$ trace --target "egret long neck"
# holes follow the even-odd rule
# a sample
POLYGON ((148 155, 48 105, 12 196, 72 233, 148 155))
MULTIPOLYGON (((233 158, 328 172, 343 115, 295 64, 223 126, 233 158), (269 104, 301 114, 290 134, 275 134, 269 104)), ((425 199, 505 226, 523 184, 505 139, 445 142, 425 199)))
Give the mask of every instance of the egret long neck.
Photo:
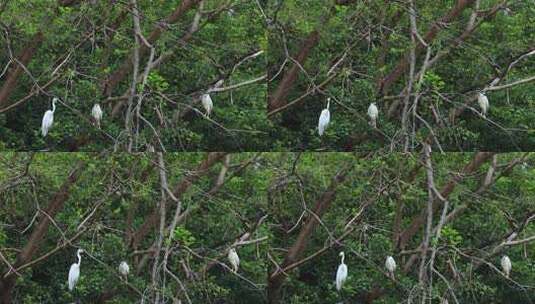
POLYGON ((344 264, 345 255, 343 252, 341 255, 341 264, 344 264))
POLYGON ((52 102, 52 112, 55 112, 55 108, 56 108, 55 104, 56 100, 54 99, 52 102))
POLYGON ((78 261, 77 265, 79 266, 81 263, 81 257, 80 252, 77 252, 78 261))

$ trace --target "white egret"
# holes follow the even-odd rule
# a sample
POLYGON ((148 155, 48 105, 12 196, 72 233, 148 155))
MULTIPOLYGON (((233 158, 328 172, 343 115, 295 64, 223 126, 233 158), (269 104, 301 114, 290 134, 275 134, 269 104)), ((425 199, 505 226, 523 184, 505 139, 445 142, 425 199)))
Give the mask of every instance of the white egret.
POLYGON ((119 266, 118 269, 120 274, 126 279, 129 273, 130 268, 126 261, 122 261, 119 266))
POLYGON ((78 282, 80 275, 81 254, 83 251, 83 249, 78 249, 77 251, 78 263, 73 263, 70 268, 68 278, 68 285, 69 291, 73 291, 77 282, 78 282))
POLYGON ((41 128, 42 136, 45 137, 52 126, 54 117, 55 107, 56 109, 55 104, 57 100, 60 100, 58 98, 54 97, 52 101, 52 110, 47 110, 44 115, 42 120, 42 124, 41 128))
POLYGON ((483 117, 486 117, 488 111, 490 106, 489 101, 487 97, 484 93, 480 92, 478 95, 478 103, 481 109, 483 117))
POLYGON ((211 113, 213 108, 213 103, 211 98, 209 94, 203 94, 201 100, 207 116, 210 116, 211 113))
POLYGON ((510 258, 506 255, 504 255, 501 260, 501 266, 506 277, 509 278, 512 267, 512 264, 510 258))
POLYGON ((339 292, 341 290, 343 285, 347 278, 348 273, 348 269, 346 264, 344 264, 344 261, 345 255, 343 251, 339 253, 339 256, 341 256, 341 262, 338 268, 336 276, 336 288, 339 292))
POLYGON ((371 103, 368 109, 368 111, 367 113, 371 120, 370 123, 372 126, 372 127, 376 128, 377 126, 376 122, 379 114, 378 109, 375 103, 371 103))
POLYGON ((234 273, 237 273, 240 261, 239 257, 235 249, 233 248, 231 248, 228 253, 228 259, 232 267, 234 273))
POLYGON ((327 101, 327 107, 324 109, 322 111, 319 118, 318 127, 318 132, 320 136, 322 136, 330 121, 330 113, 329 108, 330 102, 330 98, 328 98, 327 101))
POLYGON ((385 266, 389 273, 392 279, 395 279, 394 274, 394 272, 396 268, 396 263, 393 257, 392 256, 388 256, 385 262, 385 266))
POLYGON ((93 117, 94 118, 98 128, 100 128, 100 122, 103 116, 103 112, 99 104, 97 102, 93 107, 91 112, 93 117))

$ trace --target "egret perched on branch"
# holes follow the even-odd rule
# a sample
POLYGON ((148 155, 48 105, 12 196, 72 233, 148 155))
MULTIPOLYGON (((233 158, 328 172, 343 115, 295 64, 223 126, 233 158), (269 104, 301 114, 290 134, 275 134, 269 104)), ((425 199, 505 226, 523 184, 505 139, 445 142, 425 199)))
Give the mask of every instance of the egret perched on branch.
POLYGON ((81 254, 83 251, 83 249, 78 249, 77 251, 78 263, 73 263, 70 268, 68 278, 68 285, 69 291, 73 291, 79 279, 80 275, 81 254))
POLYGON ((239 257, 235 249, 233 248, 231 248, 228 253, 228 259, 232 267, 234 273, 237 273, 240 261, 239 257))
POLYGON ((336 288, 339 292, 341 290, 343 285, 347 278, 348 273, 348 269, 346 264, 344 264, 344 261, 345 255, 343 251, 339 253, 339 256, 341 256, 341 262, 338 268, 336 276, 336 288))
POLYGON ((369 116, 371 120, 370 123, 372 126, 372 127, 377 128, 377 126, 376 122, 379 114, 378 109, 375 103, 371 103, 368 109, 368 116, 369 116))
POLYGON ((512 264, 510 258, 506 255, 504 255, 501 260, 501 266, 506 277, 509 278, 512 267, 512 264))
POLYGON ((91 112, 93 117, 95 120, 97 127, 100 128, 100 122, 103 116, 103 112, 99 104, 97 102, 93 107, 91 112))
POLYGON ((122 261, 119 266, 118 269, 120 274, 121 274, 126 280, 129 273, 129 269, 130 270, 129 266, 126 261, 122 261))
POLYGON ((55 97, 54 97, 52 101, 52 110, 47 110, 44 115, 42 120, 42 124, 41 128, 42 136, 45 137, 52 126, 54 117, 55 108, 56 108, 55 104, 59 99, 55 97))
POLYGON ((203 94, 201 98, 201 101, 204 108, 206 112, 206 115, 209 117, 212 111, 213 107, 213 103, 211 98, 209 94, 203 94))
POLYGON ((486 117, 489 107, 490 107, 488 98, 487 97, 484 93, 480 92, 478 95, 478 103, 481 109, 483 117, 486 117))
POLYGON ((390 275, 393 280, 395 279, 394 274, 394 272, 396 268, 396 263, 392 256, 388 256, 385 262, 385 266, 388 271, 390 275))
POLYGON ((318 127, 318 132, 320 136, 322 136, 330 121, 330 113, 329 109, 330 101, 330 96, 327 100, 327 107, 324 109, 322 111, 319 118, 318 127))

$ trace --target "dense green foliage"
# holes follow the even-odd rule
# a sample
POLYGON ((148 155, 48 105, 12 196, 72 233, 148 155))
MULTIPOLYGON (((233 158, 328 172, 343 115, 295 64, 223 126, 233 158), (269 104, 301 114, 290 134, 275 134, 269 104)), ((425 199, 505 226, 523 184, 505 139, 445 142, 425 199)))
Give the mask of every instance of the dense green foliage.
MULTIPOLYGON (((408 177, 419 161, 417 156, 396 155, 357 157, 342 153, 320 154, 306 153, 298 160, 294 175, 290 174, 294 156, 290 155, 277 164, 289 170, 279 174, 286 182, 271 193, 269 203, 271 209, 274 235, 270 244, 273 257, 281 257, 285 253, 278 248, 288 248, 293 242, 302 222, 312 215, 303 212, 305 207, 312 209, 323 190, 327 188, 333 175, 347 162, 354 163, 353 169, 348 178, 337 190, 336 198, 311 237, 303 258, 311 255, 326 246, 332 246, 324 253, 290 272, 283 290, 283 303, 360 303, 419 303, 418 275, 419 261, 405 273, 401 270, 423 237, 424 226, 404 250, 395 246, 394 235, 397 210, 402 207, 401 229, 407 228, 413 217, 426 209, 427 195, 425 170, 421 167, 414 181, 407 184, 408 177), (340 262, 338 251, 345 251, 350 276, 341 293, 337 293, 334 284, 336 270, 340 262), (395 283, 386 277, 384 266, 386 255, 393 255, 398 264, 395 283), (348 224, 357 214, 361 214, 353 227, 354 231, 341 241, 336 241, 348 230, 348 224), (369 300, 370 293, 379 290, 384 292, 375 300, 369 300)), ((434 266, 443 278, 433 273, 432 303, 439 303, 442 296, 454 304, 453 293, 460 303, 529 303, 535 299, 535 239, 525 244, 502 248, 490 257, 486 255, 529 216, 535 216, 534 158, 532 154, 524 165, 520 164, 509 173, 501 177, 486 191, 475 193, 489 165, 484 165, 477 173, 461 181, 449 196, 449 212, 462 205, 468 205, 466 209, 444 227, 440 239, 434 238, 431 243, 439 248, 434 266), (501 254, 508 254, 513 262, 512 282, 505 279, 499 271, 501 254), (492 268, 484 264, 474 268, 479 258, 483 258, 492 268), (449 266, 450 261, 454 265, 457 275, 449 266), (452 289, 449 292, 446 280, 452 289)), ((439 190, 472 159, 473 154, 450 153, 446 155, 434 155, 435 182, 439 190)), ((503 165, 521 155, 506 154, 498 156, 498 165, 503 165)), ((535 232, 534 218, 519 238, 533 236, 535 232)), ((433 226, 437 225, 442 208, 435 212, 433 226)))
MULTIPOLYGON (((44 240, 34 258, 53 250, 57 246, 63 246, 59 251, 20 273, 14 295, 14 303, 65 303, 79 298, 82 303, 95 302, 105 291, 115 291, 118 295, 109 303, 133 303, 151 284, 152 262, 136 271, 137 266, 150 255, 150 246, 156 240, 157 228, 136 245, 132 244, 131 234, 139 229, 157 207, 161 197, 158 169, 153 167, 154 157, 119 155, 104 158, 85 154, 34 154, 27 175, 19 177, 31 156, 27 154, 2 154, 0 171, 2 190, 0 196, 0 253, 14 264, 19 248, 23 247, 41 219, 37 217, 37 222, 31 222, 34 216, 38 216, 38 206, 44 209, 52 199, 77 161, 82 160, 88 163, 64 207, 55 218, 55 224, 49 227, 44 240), (76 246, 85 249, 87 253, 82 255, 81 277, 75 293, 71 295, 67 288, 67 277, 70 265, 76 261, 76 246), (117 268, 121 260, 127 260, 132 270, 128 282, 135 289, 131 289, 118 277, 117 268), (73 238, 78 232, 84 233, 66 244, 64 238, 73 238)), ((196 303, 225 301, 235 303, 249 303, 263 299, 262 285, 265 280, 264 259, 265 245, 261 243, 239 246, 238 251, 242 261, 238 277, 217 264, 203 274, 202 269, 216 259, 228 264, 226 257, 219 256, 237 237, 251 229, 265 209, 264 191, 267 180, 253 170, 239 172, 225 183, 224 188, 214 194, 207 193, 213 187, 218 171, 217 165, 210 174, 197 181, 187 192, 180 195, 183 210, 188 210, 188 214, 172 233, 166 234, 164 246, 170 245, 171 251, 168 260, 168 269, 177 274, 186 285, 189 297, 196 303), (185 274, 184 269, 190 269, 192 278, 185 274)), ((169 186, 172 191, 204 158, 204 154, 167 154, 165 157, 169 186)), ((184 300, 174 279, 166 273, 166 282, 159 281, 167 299, 177 296, 184 300)), ((175 213, 175 202, 167 200, 167 215, 170 220, 175 213)), ((234 156, 233 164, 250 159, 253 155, 242 154, 234 156)), ((266 234, 264 226, 259 226, 250 239, 255 239, 266 234)), ((2 273, 6 270, 2 264, 2 273)))
POLYGON ((507 0, 115 0, 0 0, 0 152, 0 226, 0 304, 99 303, 173 303, 364 304, 535 303, 535 153, 535 136, 535 2, 507 0), (68 274, 82 248, 80 278, 73 291, 68 289, 68 274), (43 115, 59 97, 52 127, 44 137, 40 130, 43 115), (349 275, 339 291, 334 281, 343 251, 349 275), (318 117, 330 99, 330 123, 322 137, 318 133, 318 117), (366 111, 374 101, 380 109, 376 127, 366 111), (486 116, 477 99, 481 91, 487 95, 491 106, 486 116), (105 111, 100 125, 91 112, 97 103, 105 111), (384 261, 392 255, 398 268, 389 274, 384 261), (506 256, 513 262, 510 276, 500 261, 506 256), (131 273, 122 276, 117 266, 126 261, 131 273), (231 256, 235 249, 241 261, 235 272, 231 256), (209 114, 206 93, 213 99, 213 111, 209 114))
POLYGON ((424 139, 447 151, 493 150, 520 151, 534 149, 535 93, 533 86, 535 63, 535 8, 531 1, 471 0, 427 1, 413 0, 417 33, 411 40, 410 1, 300 0, 249 1, 237 0, 137 1, 143 38, 135 39, 131 1, 33 0, 8 0, 0 5, 0 148, 14 150, 98 151, 112 147, 122 150, 143 151, 151 145, 159 150, 178 151, 368 150, 389 145, 399 150, 416 150, 424 139), (61 98, 51 132, 45 139, 39 135, 40 122, 54 95, 61 98), (215 110, 209 119, 204 116, 199 96, 212 89, 218 80, 224 80, 220 91, 211 92, 215 110), (318 115, 332 96, 331 123, 323 137, 317 135, 318 115), (94 103, 100 103, 105 111, 101 129, 96 128, 89 113, 94 103), (483 89, 490 100, 490 109, 486 118, 480 115, 480 109, 474 97, 483 89), (378 129, 371 128, 366 112, 371 101, 379 106, 378 129), (139 60, 137 84, 132 85, 135 46, 145 48, 139 60), (405 99, 410 80, 410 50, 416 49, 411 95, 405 99), (150 39, 156 64, 147 70, 150 54, 143 39, 150 39), (283 108, 272 109, 272 100, 281 88, 283 108), (429 61, 425 60, 427 50, 416 37, 423 37, 429 47, 429 61), (317 38, 303 54, 304 47, 316 31, 317 38), (293 68, 297 70, 293 80, 283 81, 293 68), (193 31, 199 11, 200 26, 193 31), (457 10, 458 3, 470 3, 457 10), (404 69, 394 72, 404 61, 404 69), (299 66, 295 62, 305 53, 299 66))
MULTIPOLYGON (((316 29, 319 33, 319 40, 311 49, 296 82, 290 87, 286 102, 300 101, 272 116, 275 122, 276 146, 287 149, 368 150, 387 145, 404 147, 401 119, 402 105, 390 117, 387 113, 395 99, 403 104, 403 98, 392 98, 402 94, 408 82, 408 67, 387 91, 382 92, 382 82, 408 54, 411 47, 409 12, 409 1, 351 1, 346 5, 333 5, 331 0, 300 0, 280 1, 270 1, 270 11, 274 21, 270 31, 269 70, 270 77, 269 90, 272 95, 281 85, 284 75, 293 65, 288 56, 297 57, 306 40, 316 29), (318 118, 329 96, 333 98, 331 105, 331 123, 325 136, 319 137, 317 133, 318 118), (370 127, 367 111, 370 102, 376 102, 379 109, 378 132, 370 127)), ((476 26, 458 47, 455 43, 465 30, 475 5, 466 7, 459 16, 446 24, 440 24, 437 36, 429 43, 431 59, 443 51, 444 55, 428 67, 419 87, 415 82, 412 92, 421 94, 416 107, 414 98, 410 98, 407 118, 411 148, 433 133, 442 148, 447 151, 469 151, 473 150, 514 151, 530 150, 534 148, 535 91, 533 81, 508 88, 486 92, 491 105, 487 121, 478 115, 479 107, 472 97, 478 92, 488 87, 494 78, 503 75, 498 86, 534 77, 535 55, 526 56, 506 72, 508 65, 521 55, 533 50, 535 38, 535 6, 532 1, 510 1, 482 0, 475 21, 476 26), (466 102, 474 110, 466 110, 454 120, 450 119, 451 111, 466 102), (504 3, 495 13, 487 16, 495 6, 504 3), (415 106, 417 113, 425 122, 412 113, 415 106)), ((416 1, 415 7, 418 32, 422 37, 459 2, 477 2, 473 1, 416 1)), ((416 56, 415 74, 422 69, 426 52, 423 48, 416 56)))
MULTIPOLYGON (((27 65, 27 72, 20 75, 6 104, 0 103, 2 109, 26 97, 39 84, 44 90, 0 114, 0 149, 35 150, 49 149, 61 151, 71 150, 98 151, 116 145, 123 149, 128 145, 129 128, 125 127, 126 105, 112 118, 112 108, 119 102, 117 98, 129 95, 133 68, 128 68, 126 77, 107 96, 105 92, 107 80, 124 64, 130 62, 129 58, 135 48, 130 1, 70 1, 81 4, 62 6, 59 0, 15 0, 0 3, 1 28, 0 41, 0 69, 17 64, 9 59, 34 46, 32 40, 38 33, 44 36, 32 59, 27 65), (44 112, 50 108, 53 95, 62 99, 55 114, 55 122, 49 135, 43 139, 39 130, 44 112), (104 111, 101 131, 92 123, 90 113, 94 103, 100 103, 104 111)), ((148 143, 161 150, 161 145, 170 151, 222 150, 243 151, 268 150, 267 142, 263 139, 267 125, 265 117, 266 84, 262 80, 220 92, 211 93, 215 107, 210 120, 204 118, 204 110, 199 101, 200 94, 211 88, 220 79, 224 79, 223 87, 228 87, 256 79, 265 74, 265 54, 244 60, 247 56, 266 49, 263 23, 257 21, 260 15, 258 5, 252 1, 231 1, 205 0, 199 30, 188 35, 199 6, 192 6, 176 23, 166 24, 165 20, 186 0, 156 1, 137 0, 142 33, 148 40, 154 31, 161 30, 162 34, 153 44, 155 52, 154 60, 164 57, 159 65, 151 69, 143 88, 141 79, 137 84, 137 96, 133 100, 133 107, 140 103, 140 118, 135 110, 131 129, 136 142, 131 150, 145 150, 148 143)), ((141 57, 138 75, 143 76, 149 58, 148 54, 141 57)), ((0 86, 5 82, 10 73, 4 73, 0 78, 0 86)))
MULTIPOLYGON (((0 156, 0 253, 10 264, 15 264, 18 256, 45 217, 41 211, 50 206, 69 174, 80 160, 86 164, 63 206, 53 217, 29 265, 19 271, 12 294, 14 303, 63 303, 78 299, 82 303, 96 302, 105 292, 114 291, 109 303, 137 303, 143 298, 149 304, 156 289, 160 292, 160 299, 188 301, 177 280, 182 283, 192 303, 264 303, 270 291, 269 277, 283 261, 307 223, 317 216, 321 221, 308 239, 299 259, 307 257, 324 248, 320 254, 286 272, 281 290, 281 303, 406 303, 409 299, 416 302, 421 293, 418 276, 419 260, 405 272, 403 268, 422 240, 425 230, 422 226, 402 249, 394 241, 398 215, 400 229, 406 229, 414 216, 425 212, 428 195, 426 171, 417 154, 359 155, 336 153, 275 153, 231 155, 223 184, 216 188, 225 160, 218 161, 201 173, 195 170, 206 159, 206 154, 169 153, 164 155, 169 188, 181 203, 184 217, 172 232, 165 232, 155 286, 152 281, 155 258, 151 253, 160 234, 157 224, 138 242, 132 240, 153 212, 158 210, 162 195, 157 155, 115 155, 43 153, 5 153, 0 156), (331 183, 333 175, 348 167, 347 178, 334 188, 336 195, 330 206, 320 213, 315 206, 331 183), (67 276, 70 265, 76 261, 76 247, 84 248, 80 281, 73 294, 67 291, 67 276), (241 237, 254 242, 238 246, 241 263, 237 276, 228 271, 225 250, 241 237), (350 275, 341 293, 337 293, 333 284, 339 260, 338 251, 345 251, 350 275), (398 264, 395 281, 388 279, 383 266, 386 255, 393 255, 398 264), (120 279, 116 269, 121 260, 129 261, 132 271, 127 283, 120 279), (183 192, 175 192, 181 182, 193 176, 200 176, 183 192), (170 251, 165 272, 162 265, 166 245, 170 251), (365 300, 375 290, 382 290, 376 300, 365 300)), ((440 238, 433 237, 429 245, 437 247, 434 263, 433 283, 430 289, 434 304, 443 298, 461 303, 529 303, 535 299, 535 240, 499 247, 513 232, 518 233, 508 241, 525 240, 535 235, 535 155, 497 154, 493 182, 487 187, 479 190, 492 162, 489 158, 469 174, 459 174, 476 154, 446 154, 433 154, 432 161, 436 186, 440 192, 455 177, 453 191, 446 196, 449 212, 465 206, 453 219, 444 225, 440 238), (510 281, 501 274, 499 261, 502 254, 507 254, 514 263, 510 281)), ((177 205, 169 196, 166 201, 166 227, 172 223, 177 205)), ((438 224, 442 208, 440 204, 433 218, 433 227, 438 224)), ((1 261, 0 272, 4 275, 10 269, 1 261)))

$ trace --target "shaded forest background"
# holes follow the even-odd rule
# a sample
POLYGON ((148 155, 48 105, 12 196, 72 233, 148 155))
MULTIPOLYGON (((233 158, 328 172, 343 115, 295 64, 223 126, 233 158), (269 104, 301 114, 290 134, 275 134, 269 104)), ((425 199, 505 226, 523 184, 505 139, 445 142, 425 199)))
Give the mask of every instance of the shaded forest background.
POLYGON ((274 121, 279 146, 303 150, 371 150, 386 146, 403 151, 418 150, 424 140, 443 151, 530 151, 534 150, 535 68, 535 3, 531 1, 479 0, 418 1, 301 0, 279 1, 269 1, 270 24, 268 116, 274 121), (317 134, 318 116, 331 97, 331 123, 323 137, 317 134), (367 114, 368 107, 374 101, 379 109, 378 129, 371 128, 367 114), (490 102, 489 114, 484 118, 476 101, 478 92, 485 92, 490 102))
POLYGON ((534 303, 535 297, 535 154, 528 152, 535 148, 535 3, 531 0, 400 0, 161 0, 5 0, 0 2, 0 150, 36 151, 40 152, 0 152, 0 304, 29 303, 294 303, 382 303, 534 303), (67 289, 67 275, 79 249, 83 249, 80 280, 72 293, 67 289), (55 97, 59 98, 52 128, 45 138, 40 133, 41 119, 55 97), (350 273, 342 289, 337 292, 334 282, 342 250, 350 273), (318 135, 318 117, 330 98, 331 121, 323 137, 318 135), (373 128, 365 112, 373 101, 379 108, 378 128, 373 128), (226 255, 234 248, 242 261, 237 272, 232 272, 226 255), (477 102, 478 93, 486 93, 491 104, 485 117, 477 102), (499 262, 505 254, 512 260, 512 274, 507 278, 499 262), (91 108, 98 103, 105 113, 99 127, 91 114, 91 108), (398 266, 393 277, 384 268, 386 256, 393 256, 398 266), (204 93, 212 97, 214 109, 209 117, 201 102, 204 93), (131 266, 128 278, 118 275, 118 265, 123 259, 131 266), (300 151, 370 151, 365 153, 296 153, 300 151), (87 153, 47 153, 43 151, 81 151, 87 153))
POLYGON ((5 150, 100 151, 105 148, 126 151, 206 151, 367 151, 385 146, 397 151, 419 151, 423 142, 430 143, 435 151, 529 151, 534 149, 535 69, 535 5, 534 1, 494 0, 401 1, 379 0, 252 0, 180 0, 162 1, 130 0, 105 1, 79 0, 5 0, 0 5, 0 148, 5 150), (53 97, 60 97, 53 127, 46 138, 39 135, 40 122, 53 97), (318 116, 331 97, 331 122, 324 137, 317 135, 318 116), (98 102, 105 111, 101 129, 97 128, 90 115, 91 108, 98 102), (378 128, 372 128, 365 112, 372 101, 379 107, 378 128), (214 113, 208 118, 199 100, 208 92, 214 101, 214 113), (489 115, 483 116, 476 97, 481 91, 489 97, 489 115))
POLYGON ((534 154, 452 153, 442 155, 426 150, 415 154, 281 153, 170 153, 164 154, 2 153, 0 159, 0 303, 115 303, 152 302, 156 299, 173 303, 412 303, 422 301, 438 303, 447 299, 449 303, 532 303, 535 298, 535 182, 535 158, 534 154), (76 248, 83 248, 80 280, 73 294, 67 291, 67 276, 70 265, 76 261, 76 248), (345 252, 350 275, 341 292, 335 291, 334 280, 341 250, 345 252), (226 255, 231 246, 236 248, 241 260, 239 271, 235 274, 230 271, 226 255), (393 255, 398 265, 394 280, 388 276, 383 265, 387 255, 393 255), (504 277, 499 262, 503 254, 510 256, 513 266, 510 278, 504 277), (118 275, 117 266, 122 259, 128 261, 132 270, 127 281, 118 275))
POLYGON ((0 149, 7 150, 100 151, 105 148, 132 151, 147 150, 150 145, 161 151, 244 151, 269 150, 267 143, 263 138, 268 125, 265 115, 266 86, 265 81, 265 52, 267 41, 259 4, 254 1, 233 0, 109 1, 65 0, 6 0, 0 5, 0 149), (55 113, 55 122, 48 136, 43 139, 39 130, 44 112, 51 108, 52 97, 59 97, 61 101, 55 113), (210 92, 215 108, 210 118, 206 117, 200 101, 201 94, 210 92), (94 103, 99 103, 104 112, 101 130, 97 128, 90 114, 94 103))

